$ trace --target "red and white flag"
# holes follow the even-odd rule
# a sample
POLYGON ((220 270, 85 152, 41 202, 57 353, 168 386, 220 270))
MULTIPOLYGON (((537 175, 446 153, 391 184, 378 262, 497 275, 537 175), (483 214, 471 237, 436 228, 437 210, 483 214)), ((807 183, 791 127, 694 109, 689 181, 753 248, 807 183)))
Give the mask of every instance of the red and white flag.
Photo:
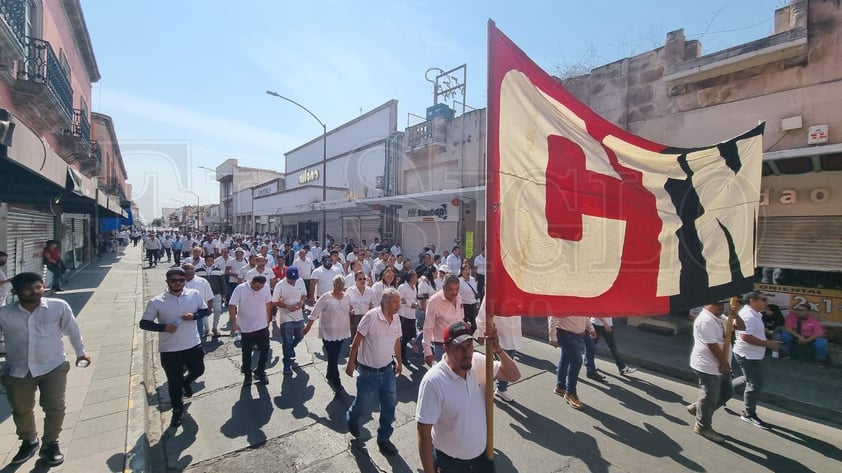
POLYGON ((543 71, 490 22, 489 31, 487 231, 489 313, 497 315, 559 316, 574 315, 632 316, 666 314, 752 290, 755 267, 755 237, 761 173, 763 124, 731 140, 703 148, 679 149, 645 140, 608 122, 575 98, 555 78, 543 71))

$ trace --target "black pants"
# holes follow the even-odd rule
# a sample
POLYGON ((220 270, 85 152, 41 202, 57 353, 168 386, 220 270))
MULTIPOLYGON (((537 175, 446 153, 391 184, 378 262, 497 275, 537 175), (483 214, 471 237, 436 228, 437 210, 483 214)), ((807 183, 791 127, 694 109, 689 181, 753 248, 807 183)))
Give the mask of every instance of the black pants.
POLYGON ((332 341, 323 340, 323 348, 327 361, 326 379, 331 383, 333 383, 338 386, 341 386, 340 376, 338 366, 338 362, 344 341, 344 340, 330 340, 332 341))
POLYGON ((157 257, 156 252, 159 250, 153 249, 146 249, 146 256, 150 267, 155 264, 157 263, 157 257))
POLYGON ((483 274, 478 274, 476 275, 477 287, 477 294, 480 300, 484 298, 485 280, 485 275, 483 274))
POLYGON ((477 305, 478 304, 463 304, 464 321, 471 326, 475 332, 476 329, 477 305))
POLYGON ((494 462, 486 458, 484 453, 475 459, 469 460, 463 460, 452 458, 437 449, 435 451, 435 465, 437 473, 495 473, 494 462))
POLYGON ((250 374, 252 365, 252 358, 254 346, 258 348, 259 352, 257 367, 254 372, 255 376, 261 378, 265 377, 265 370, 268 359, 270 335, 268 327, 260 331, 247 333, 241 333, 242 361, 242 370, 244 374, 250 374))
POLYGON ((195 347, 180 351, 161 353, 161 364, 166 374, 168 385, 168 389, 173 409, 183 409, 183 400, 182 398, 184 385, 189 385, 203 374, 205 369, 203 360, 204 354, 200 344, 195 347))
POLYGON ((593 325, 598 337, 594 341, 594 345, 598 342, 600 338, 604 338, 608 346, 617 367, 621 372, 626 366, 619 355, 613 335, 613 330, 610 332, 606 331, 605 326, 593 325))
POLYGON ((401 356, 404 363, 407 361, 407 344, 417 336, 416 321, 417 320, 405 318, 400 316, 400 320, 402 333, 401 342, 401 356))
POLYGON ((175 265, 180 266, 181 262, 181 258, 182 252, 183 251, 174 249, 172 251, 173 253, 173 257, 175 265))

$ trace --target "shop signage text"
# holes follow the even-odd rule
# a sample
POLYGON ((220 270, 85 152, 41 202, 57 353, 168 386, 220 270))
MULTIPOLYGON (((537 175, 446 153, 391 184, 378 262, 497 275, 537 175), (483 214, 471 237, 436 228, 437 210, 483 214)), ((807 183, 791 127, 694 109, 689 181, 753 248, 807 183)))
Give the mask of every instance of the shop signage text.
POLYGON ((842 322, 842 291, 831 289, 798 287, 772 284, 758 283, 755 288, 762 291, 768 295, 769 303, 778 305, 786 314, 786 309, 798 309, 802 308, 814 312, 822 321, 833 322, 842 322))
POLYGON ((299 184, 304 184, 318 180, 320 176, 320 172, 316 169, 308 170, 303 172, 298 176, 298 180, 299 184))
POLYGON ((426 208, 409 208, 401 209, 400 218, 400 222, 439 222, 454 221, 458 220, 458 212, 454 213, 449 213, 450 204, 440 204, 439 206, 426 208))
POLYGON ((820 204, 829 200, 831 196, 831 191, 827 188, 815 188, 810 190, 806 197, 804 197, 804 193, 794 189, 783 189, 775 193, 775 201, 771 200, 773 196, 771 190, 768 188, 761 190, 759 205, 762 206, 770 205, 770 203, 786 205, 790 205, 798 203, 799 198, 808 198, 811 203, 816 204, 820 204))

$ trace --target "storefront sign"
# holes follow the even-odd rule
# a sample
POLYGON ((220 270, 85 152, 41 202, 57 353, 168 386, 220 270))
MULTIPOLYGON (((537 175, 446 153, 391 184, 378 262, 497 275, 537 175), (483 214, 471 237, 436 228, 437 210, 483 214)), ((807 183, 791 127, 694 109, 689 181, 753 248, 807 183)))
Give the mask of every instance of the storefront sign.
POLYGON ((768 303, 777 305, 786 311, 785 309, 802 308, 815 312, 822 321, 831 322, 842 322, 842 291, 830 289, 812 288, 759 283, 754 286, 768 295, 768 303))
POLYGON ((271 194, 278 192, 278 185, 277 181, 276 181, 263 186, 254 189, 254 197, 259 197, 271 194))
POLYGON ((799 216, 842 215, 842 172, 830 171, 826 172, 795 175, 779 175, 762 177, 759 197, 760 216, 766 217, 799 216))
POLYGON ((400 209, 399 218, 399 222, 442 222, 459 221, 459 210, 452 208, 450 204, 440 204, 439 206, 418 208, 420 207, 404 208, 400 209))
POLYGON ((468 259, 472 258, 474 254, 474 232, 470 231, 466 231, 465 233, 464 258, 468 259))
POLYGON ((320 177, 320 173, 318 169, 308 170, 303 172, 298 176, 298 180, 299 184, 305 184, 311 182, 317 181, 320 177))

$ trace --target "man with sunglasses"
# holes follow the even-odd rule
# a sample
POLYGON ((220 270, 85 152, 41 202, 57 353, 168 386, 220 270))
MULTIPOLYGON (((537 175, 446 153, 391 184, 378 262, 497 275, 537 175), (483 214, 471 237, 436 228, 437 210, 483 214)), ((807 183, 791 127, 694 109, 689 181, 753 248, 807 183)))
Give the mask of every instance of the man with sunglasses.
POLYGON ((733 380, 734 388, 745 383, 744 394, 744 411, 741 416, 742 420, 764 430, 769 430, 770 426, 761 420, 756 413, 757 396, 763 385, 761 366, 760 366, 768 347, 774 350, 780 349, 780 342, 773 340, 767 340, 762 317, 767 305, 767 295, 759 291, 751 291, 743 297, 746 304, 738 313, 745 325, 745 330, 737 330, 736 335, 736 340, 733 350, 737 362, 743 375, 733 380))
POLYGON ((209 312, 207 304, 198 290, 185 288, 187 276, 185 270, 180 268, 172 268, 166 272, 167 290, 149 301, 139 324, 140 329, 160 332, 159 345, 161 364, 167 378, 172 408, 171 428, 176 428, 181 424, 184 408, 182 396, 192 397, 193 393, 191 383, 204 373, 204 353, 201 346, 196 320, 208 316, 209 312))

